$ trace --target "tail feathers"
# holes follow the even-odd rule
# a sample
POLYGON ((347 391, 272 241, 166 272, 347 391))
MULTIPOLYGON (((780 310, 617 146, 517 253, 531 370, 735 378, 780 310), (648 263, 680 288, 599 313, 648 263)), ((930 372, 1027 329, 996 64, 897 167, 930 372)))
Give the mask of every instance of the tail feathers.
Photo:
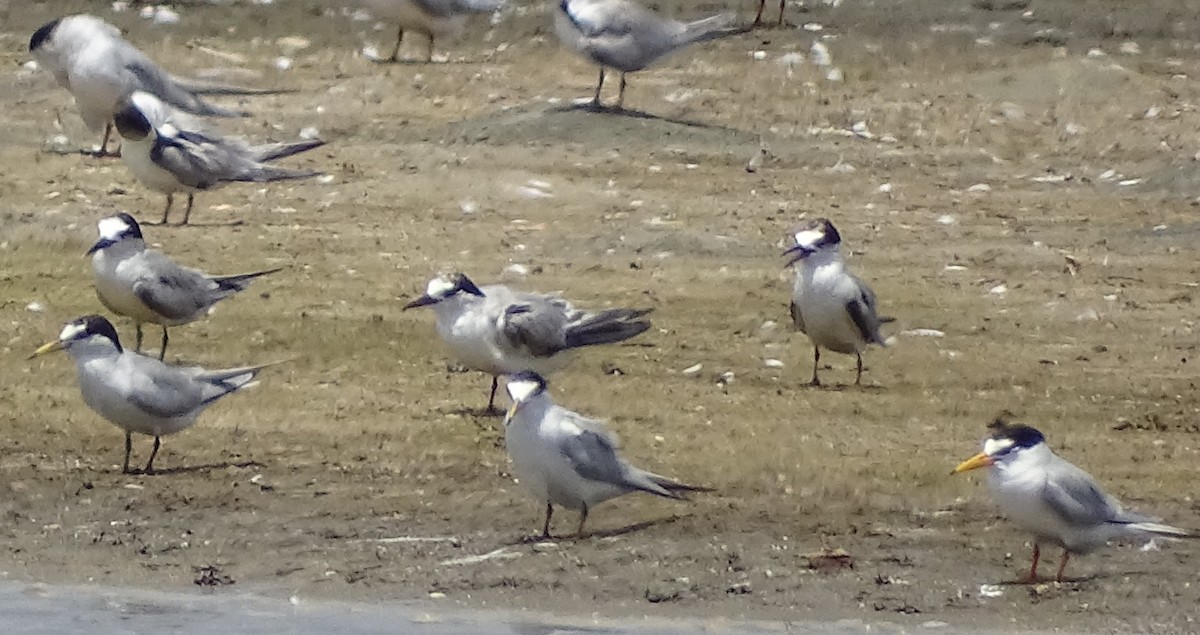
POLYGON ((1193 531, 1155 522, 1138 522, 1128 524, 1127 527, 1133 530, 1156 535, 1177 538, 1200 538, 1200 533, 1193 531))
POLYGON ((258 277, 278 272, 283 268, 273 268, 275 269, 266 270, 250 273, 216 277, 212 279, 222 291, 237 292, 245 290, 253 280, 258 277))
POLYGON ((308 170, 298 170, 266 165, 260 165, 253 169, 248 171, 241 175, 236 180, 247 182, 269 182, 285 180, 295 180, 320 176, 322 173, 318 171, 308 170))
POLYGON ((613 343, 627 340, 648 330, 651 326, 649 320, 639 320, 653 309, 612 309, 590 316, 581 322, 569 326, 565 338, 565 348, 576 348, 593 345, 613 343))
POLYGON ((642 470, 637 470, 630 482, 639 490, 667 498, 679 500, 688 500, 688 494, 696 492, 713 492, 713 488, 689 485, 655 474, 642 470))
POLYGON ((256 161, 265 162, 279 159, 295 155, 325 145, 325 141, 317 139, 298 142, 286 142, 267 144, 255 146, 249 149, 249 153, 256 161))
POLYGON ((189 92, 199 95, 252 96, 261 95, 273 95, 298 93, 298 89, 259 88, 227 85, 191 78, 171 76, 172 81, 189 92))
POLYGON ((283 360, 254 366, 208 371, 203 371, 195 377, 208 384, 204 401, 205 404, 210 403, 228 394, 253 387, 258 383, 255 379, 261 370, 273 366, 285 363, 292 360, 283 360))
POLYGON ((232 118, 249 117, 251 113, 244 111, 232 110, 213 105, 195 96, 192 103, 188 104, 172 104, 177 107, 193 114, 203 116, 232 118))
POLYGON ((731 36, 749 32, 753 28, 748 26, 730 28, 736 17, 734 13, 729 12, 688 23, 685 30, 679 37, 677 44, 683 45, 731 36))

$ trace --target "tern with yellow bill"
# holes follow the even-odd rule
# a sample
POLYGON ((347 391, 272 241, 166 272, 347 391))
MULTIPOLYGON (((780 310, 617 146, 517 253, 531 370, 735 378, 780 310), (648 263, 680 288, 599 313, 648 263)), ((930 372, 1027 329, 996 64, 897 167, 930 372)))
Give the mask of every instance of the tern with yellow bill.
POLYGON ((1116 499, 1103 492, 1088 473, 1058 456, 1047 445, 1043 434, 1032 427, 1010 423, 1003 417, 998 417, 989 425, 993 435, 984 441, 983 451, 958 465, 954 474, 988 467, 988 483, 998 505, 1008 519, 1035 536, 1031 568, 1025 582, 1038 582, 1037 570, 1042 544, 1061 545, 1063 554, 1054 579, 1061 583, 1070 554, 1087 554, 1115 539, 1162 536, 1174 538, 1195 538, 1195 532, 1155 522, 1152 518, 1123 509, 1116 499))
POLYGON ((131 473, 129 463, 132 446, 132 432, 154 437, 153 451, 142 473, 153 474, 153 462, 161 444, 160 437, 176 433, 193 425, 200 413, 224 396, 252 386, 259 371, 272 364, 212 371, 196 367, 173 366, 123 348, 111 323, 101 316, 89 315, 66 324, 57 340, 48 343, 37 349, 29 359, 64 349, 72 356, 76 364, 80 389, 85 403, 93 410, 125 431, 125 452, 122 473, 131 473))

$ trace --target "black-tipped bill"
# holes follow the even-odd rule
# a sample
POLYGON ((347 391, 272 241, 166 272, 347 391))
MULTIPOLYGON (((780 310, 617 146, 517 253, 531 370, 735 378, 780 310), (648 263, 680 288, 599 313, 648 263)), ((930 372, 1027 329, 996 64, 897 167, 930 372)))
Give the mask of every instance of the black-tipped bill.
POLYGON ((406 304, 402 310, 406 310, 428 306, 438 303, 441 300, 427 295, 423 295, 418 298, 406 304))

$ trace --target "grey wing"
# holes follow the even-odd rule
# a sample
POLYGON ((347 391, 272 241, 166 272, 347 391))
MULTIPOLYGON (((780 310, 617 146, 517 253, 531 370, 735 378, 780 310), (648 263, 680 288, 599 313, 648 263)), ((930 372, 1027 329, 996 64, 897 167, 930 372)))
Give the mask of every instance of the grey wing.
POLYGON ((216 285, 205 275, 195 270, 182 267, 156 252, 147 253, 146 271, 133 286, 134 293, 143 303, 157 314, 172 320, 185 320, 214 303, 222 297, 217 291, 216 285))
POLYGON ((1042 491, 1043 499, 1067 524, 1080 527, 1091 526, 1107 522, 1121 520, 1121 510, 1114 500, 1099 489, 1089 475, 1073 466, 1068 465, 1047 479, 1042 491))
POLYGON ((864 340, 868 342, 883 343, 883 339, 879 333, 880 322, 877 312, 876 298, 874 292, 863 282, 855 276, 851 276, 858 290, 858 296, 847 303, 846 308, 864 340))
POLYGON ((513 303, 507 306, 500 321, 501 334, 507 344, 515 348, 528 350, 533 355, 539 357, 548 357, 566 348, 565 337, 567 318, 560 305, 542 298, 529 301, 513 303))
POLYGON ((495 0, 413 0, 424 13, 438 17, 448 17, 458 14, 476 12, 484 12, 493 11, 499 8, 504 2, 495 0))
POLYGON ((806 327, 798 304, 793 300, 789 305, 789 311, 794 324, 800 332, 807 333, 806 327))
POLYGON ((617 454, 615 447, 610 438, 600 432, 585 429, 579 433, 570 435, 563 439, 559 449, 577 474, 587 479, 624 487, 628 487, 625 466, 617 454))
POLYGON ((227 178, 221 164, 210 151, 211 146, 159 136, 152 147, 150 157, 154 164, 170 173, 182 184, 201 190, 210 188, 227 178))
POLYGON ((124 69, 134 80, 135 85, 130 87, 131 91, 135 89, 150 93, 167 103, 190 112, 201 110, 198 98, 172 81, 169 75, 154 63, 151 59, 131 45, 120 53, 125 59, 124 69))
POLYGON ((137 355, 130 360, 134 370, 134 384, 128 398, 131 403, 144 412, 153 416, 163 418, 173 418, 187 415, 204 404, 203 385, 185 371, 165 365, 155 359, 137 355))

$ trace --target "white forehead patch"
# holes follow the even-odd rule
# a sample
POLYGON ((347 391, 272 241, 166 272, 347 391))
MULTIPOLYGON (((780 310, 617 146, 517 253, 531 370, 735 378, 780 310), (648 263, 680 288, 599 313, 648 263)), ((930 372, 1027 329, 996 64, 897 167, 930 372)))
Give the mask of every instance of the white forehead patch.
POLYGON ((122 218, 115 216, 104 218, 97 223, 99 233, 102 238, 113 240, 118 239, 130 226, 122 218))
POLYGON ((426 295, 432 298, 444 298, 455 290, 456 284, 452 281, 442 277, 438 277, 433 279, 428 283, 427 288, 426 295))
POLYGON ((82 324, 70 323, 65 325, 59 336, 59 340, 63 342, 69 341, 74 339, 82 333, 86 331, 86 327, 82 324))
POLYGON ((1004 438, 1000 439, 990 438, 984 442, 984 453, 989 456, 993 456, 997 453, 1012 447, 1014 443, 1013 439, 1004 438))
POLYGON ((538 392, 540 388, 540 384, 536 381, 524 380, 515 380, 507 382, 506 389, 511 399, 515 402, 519 403, 525 401, 538 392))
POLYGON ((819 229, 805 229, 794 234, 796 244, 803 247, 812 248, 823 239, 825 235, 823 231, 819 229))

